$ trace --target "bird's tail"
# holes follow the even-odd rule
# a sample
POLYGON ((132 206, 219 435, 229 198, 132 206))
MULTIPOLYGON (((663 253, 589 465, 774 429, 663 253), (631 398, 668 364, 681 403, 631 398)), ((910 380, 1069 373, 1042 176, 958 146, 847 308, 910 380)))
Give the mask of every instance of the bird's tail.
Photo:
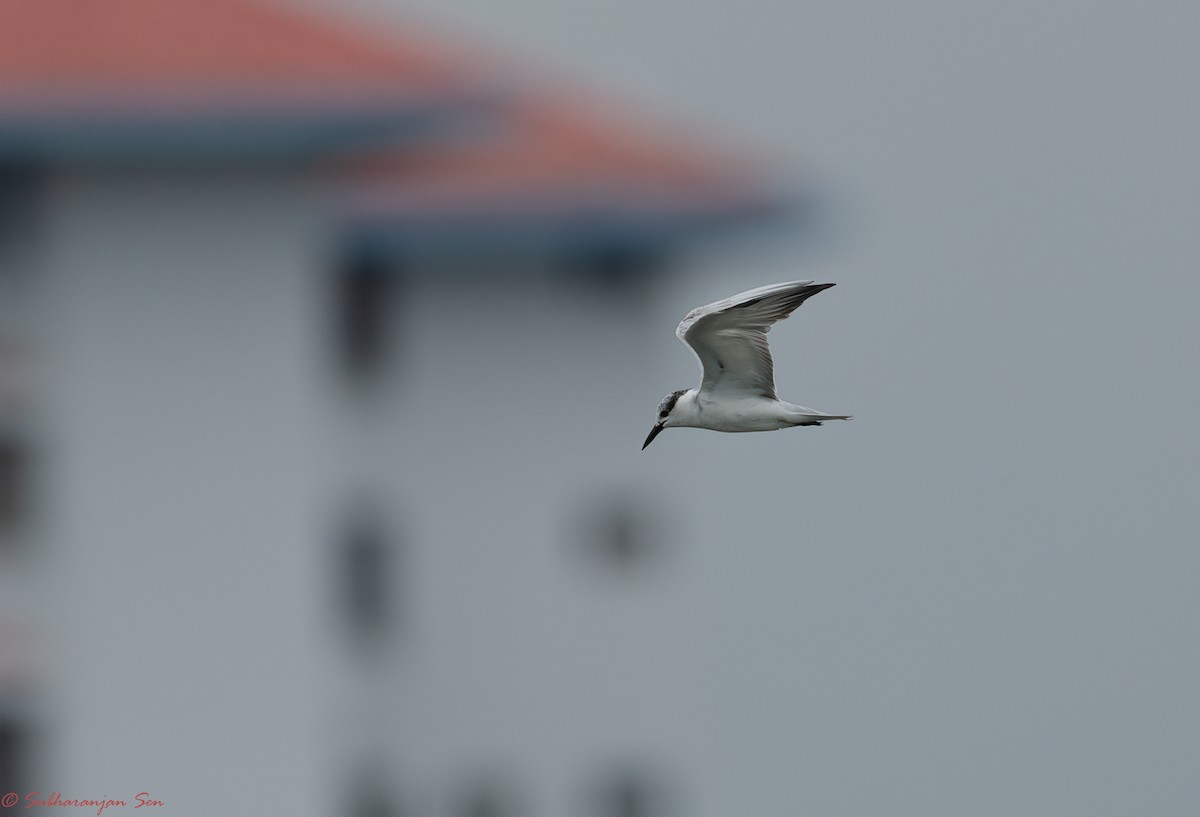
POLYGON ((795 413, 791 419, 795 425, 812 426, 818 426, 827 420, 848 420, 852 419, 852 415, 833 415, 802 407, 796 407, 800 410, 795 413))

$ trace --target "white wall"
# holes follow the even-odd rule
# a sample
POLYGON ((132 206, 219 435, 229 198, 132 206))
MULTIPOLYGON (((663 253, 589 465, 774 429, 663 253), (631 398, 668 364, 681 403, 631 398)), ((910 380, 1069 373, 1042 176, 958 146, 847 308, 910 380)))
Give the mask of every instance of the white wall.
POLYGON ((328 751, 319 729, 328 699, 327 646, 322 640, 324 533, 330 492, 320 468, 325 386, 320 353, 324 247, 313 188, 288 172, 80 171, 58 173, 49 184, 45 231, 47 374, 50 437, 49 592, 55 601, 51 696, 54 777, 40 783, 79 797, 125 797, 147 789, 177 814, 327 814, 332 796, 328 751))
POLYGON ((394 684, 380 696, 388 716, 373 727, 393 749, 397 797, 432 815, 449 815, 471 787, 496 779, 529 814, 573 814, 615 765, 647 766, 670 785, 690 772, 679 750, 694 712, 688 680, 686 593, 686 523, 652 479, 639 472, 636 455, 662 395, 673 385, 648 378, 661 290, 653 271, 645 288, 611 292, 554 267, 518 269, 482 265, 472 272, 425 268, 404 280, 393 376, 370 407, 350 414, 364 434, 352 454, 382 489, 401 548, 394 684), (612 493, 643 500, 661 526, 649 534, 662 547, 628 572, 590 560, 583 523, 612 493))

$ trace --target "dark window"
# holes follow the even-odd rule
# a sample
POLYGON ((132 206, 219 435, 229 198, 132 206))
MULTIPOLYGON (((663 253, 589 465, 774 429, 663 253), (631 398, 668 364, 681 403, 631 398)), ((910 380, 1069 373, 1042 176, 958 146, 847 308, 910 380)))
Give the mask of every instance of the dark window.
POLYGON ((347 807, 344 812, 347 817, 402 817, 406 812, 402 810, 381 781, 372 778, 360 781, 349 793, 346 801, 347 807))
POLYGON ((638 296, 641 288, 648 284, 666 269, 669 259, 662 247, 647 245, 627 245, 595 247, 576 253, 569 257, 567 264, 577 277, 586 282, 594 289, 624 299, 638 296))
POLYGON ((8 716, 0 716, 0 793, 15 792, 23 792, 28 788, 29 742, 28 730, 21 723, 8 716))
POLYGON ((398 272, 389 263, 369 258, 359 258, 348 261, 339 273, 336 290, 336 338, 339 363, 349 376, 358 381, 371 380, 389 363, 394 342, 394 328, 397 304, 398 272))
POLYGON ((343 531, 340 554, 341 606, 352 635, 362 642, 376 642, 392 625, 395 611, 393 593, 394 546, 381 520, 375 514, 361 513, 349 520, 343 531))
POLYGON ((30 502, 30 458, 27 445, 21 438, 11 433, 0 433, 0 537, 18 530, 27 520, 30 502))
POLYGON ((34 174, 28 168, 0 165, 0 275, 7 271, 5 262, 8 252, 17 240, 29 234, 33 226, 34 200, 34 174))
POLYGON ((526 812, 522 811, 512 788, 495 779, 483 779, 475 782, 462 792, 454 812, 454 817, 523 817, 526 812))
POLYGON ((613 773, 601 780, 593 794, 592 806, 588 811, 589 817, 667 817, 670 813, 669 793, 665 789, 664 785, 645 770, 635 767, 613 773))
POLYGON ((578 531, 584 553, 595 568, 610 572, 630 572, 647 566, 658 558, 664 547, 666 533, 655 510, 641 498, 620 493, 593 498, 579 518, 578 531))

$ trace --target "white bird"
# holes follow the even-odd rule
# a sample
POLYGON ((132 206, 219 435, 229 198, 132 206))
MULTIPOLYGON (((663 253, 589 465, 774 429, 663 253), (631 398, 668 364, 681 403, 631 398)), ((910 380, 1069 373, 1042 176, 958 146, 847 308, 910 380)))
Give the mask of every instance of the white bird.
POLYGON ((693 310, 678 325, 675 335, 695 352, 703 368, 703 378, 699 389, 683 389, 667 395, 659 405, 657 420, 642 446, 643 451, 664 428, 691 427, 727 432, 767 431, 798 426, 820 426, 824 420, 849 420, 851 416, 829 414, 779 400, 774 386, 773 363, 766 336, 772 324, 786 318, 807 299, 834 284, 799 281, 763 286, 693 310))

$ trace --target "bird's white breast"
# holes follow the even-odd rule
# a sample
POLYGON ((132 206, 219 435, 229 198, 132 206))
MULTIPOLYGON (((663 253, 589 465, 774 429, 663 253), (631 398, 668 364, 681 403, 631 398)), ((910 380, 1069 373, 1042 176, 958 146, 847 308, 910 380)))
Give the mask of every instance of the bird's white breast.
POLYGON ((785 405, 776 400, 755 396, 726 400, 712 400, 690 391, 679 399, 683 410, 678 418, 672 425, 701 428, 726 432, 742 432, 776 430, 793 425, 785 405))

